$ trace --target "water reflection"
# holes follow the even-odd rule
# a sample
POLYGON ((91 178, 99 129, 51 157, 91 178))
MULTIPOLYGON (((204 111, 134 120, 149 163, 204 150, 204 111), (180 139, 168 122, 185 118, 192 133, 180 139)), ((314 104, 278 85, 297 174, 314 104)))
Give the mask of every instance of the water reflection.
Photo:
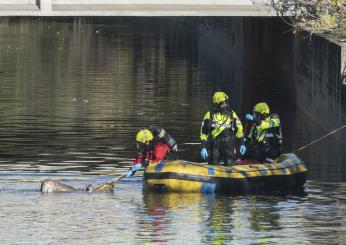
MULTIPOLYGON (((340 216, 337 222, 328 215, 345 214, 345 208, 338 208, 334 213, 335 205, 331 204, 324 206, 322 201, 314 199, 317 197, 291 195, 287 196, 246 196, 242 197, 194 194, 181 194, 173 193, 167 194, 143 193, 144 211, 144 220, 140 217, 140 224, 142 232, 137 237, 145 241, 163 243, 168 242, 171 237, 175 238, 177 242, 182 242, 187 239, 192 244, 245 244, 254 243, 259 244, 282 243, 287 244, 299 242, 305 244, 320 243, 322 237, 327 237, 332 241, 343 241, 345 237, 332 238, 332 232, 342 230, 341 224, 345 224, 345 219, 340 216)), ((318 192, 319 198, 324 199, 322 192, 318 192)))
MULTIPOLYGON (((185 132, 181 132, 182 126, 186 127, 186 121, 176 119, 199 113, 191 110, 193 104, 201 104, 202 99, 195 95, 200 89, 200 83, 191 84, 190 76, 199 72, 191 60, 192 46, 180 41, 180 36, 195 37, 186 30, 182 33, 177 33, 173 23, 166 22, 165 29, 157 22, 142 23, 134 20, 125 25, 118 23, 107 25, 101 24, 97 25, 74 21, 69 23, 45 22, 38 20, 16 20, 2 26, 3 37, 0 41, 2 71, 1 110, 4 116, 1 122, 1 156, 7 160, 14 163, 23 160, 49 162, 53 159, 58 162, 79 157, 68 153, 75 151, 94 157, 101 152, 113 157, 132 157, 133 143, 133 135, 140 128, 155 124, 160 125, 175 133, 180 142, 184 143, 185 132), (151 24, 157 27, 146 31, 151 24), (175 108, 169 114, 167 108, 175 108)), ((199 122, 190 117, 195 127, 194 131, 198 132, 199 122)), ((198 134, 192 133, 190 141, 196 141, 198 134)), ((85 162, 88 169, 93 168, 92 164, 85 162)), ((105 157, 104 163, 111 162, 105 157)))

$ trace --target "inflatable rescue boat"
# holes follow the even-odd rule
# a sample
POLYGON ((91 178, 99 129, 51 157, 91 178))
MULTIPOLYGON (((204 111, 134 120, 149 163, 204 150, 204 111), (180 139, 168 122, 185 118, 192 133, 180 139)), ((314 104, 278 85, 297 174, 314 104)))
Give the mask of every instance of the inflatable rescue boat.
POLYGON ((144 175, 144 188, 148 190, 155 190, 177 192, 191 192, 214 193, 220 192, 237 194, 277 190, 281 191, 298 190, 302 188, 306 181, 308 169, 305 163, 293 153, 283 154, 272 163, 253 164, 249 161, 246 165, 243 160, 241 164, 229 167, 216 165, 210 165, 180 160, 165 161, 155 164, 149 164, 145 170, 144 175))

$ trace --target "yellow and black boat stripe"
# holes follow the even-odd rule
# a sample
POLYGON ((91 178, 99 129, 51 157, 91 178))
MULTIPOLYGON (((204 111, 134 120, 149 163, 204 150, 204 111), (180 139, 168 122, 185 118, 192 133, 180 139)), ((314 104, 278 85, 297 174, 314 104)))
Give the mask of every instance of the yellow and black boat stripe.
POLYGON ((282 162, 271 164, 241 165, 230 167, 208 165, 178 160, 149 165, 145 170, 144 179, 146 183, 149 187, 158 187, 163 186, 169 190, 174 191, 216 192, 214 191, 241 192, 266 188, 274 188, 284 189, 303 186, 307 178, 307 167, 300 159, 293 154, 285 154, 280 158, 282 162))

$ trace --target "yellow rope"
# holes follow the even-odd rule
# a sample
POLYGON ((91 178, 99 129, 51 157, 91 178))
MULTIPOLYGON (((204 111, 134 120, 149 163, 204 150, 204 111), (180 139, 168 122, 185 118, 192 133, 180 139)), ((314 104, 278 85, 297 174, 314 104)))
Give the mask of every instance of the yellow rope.
POLYGON ((346 128, 346 124, 337 129, 319 138, 304 146, 295 151, 296 152, 298 152, 310 146, 315 143, 320 141, 325 138, 343 129, 344 128, 346 128))

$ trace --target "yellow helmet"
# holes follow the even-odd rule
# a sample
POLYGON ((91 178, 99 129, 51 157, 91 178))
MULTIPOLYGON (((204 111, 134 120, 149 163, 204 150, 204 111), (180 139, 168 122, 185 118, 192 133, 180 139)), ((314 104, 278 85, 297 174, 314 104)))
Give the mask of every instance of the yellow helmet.
POLYGON ((138 142, 145 143, 151 141, 153 139, 153 135, 150 130, 145 129, 144 130, 140 130, 137 134, 136 137, 136 141, 138 142))
POLYGON ((254 112, 257 112, 261 114, 261 115, 265 115, 270 113, 270 111, 269 107, 266 103, 262 102, 257 104, 256 104, 253 109, 254 112))
POLYGON ((213 102, 214 104, 218 104, 224 101, 228 101, 229 99, 227 95, 223 92, 215 92, 215 94, 213 96, 213 102))

